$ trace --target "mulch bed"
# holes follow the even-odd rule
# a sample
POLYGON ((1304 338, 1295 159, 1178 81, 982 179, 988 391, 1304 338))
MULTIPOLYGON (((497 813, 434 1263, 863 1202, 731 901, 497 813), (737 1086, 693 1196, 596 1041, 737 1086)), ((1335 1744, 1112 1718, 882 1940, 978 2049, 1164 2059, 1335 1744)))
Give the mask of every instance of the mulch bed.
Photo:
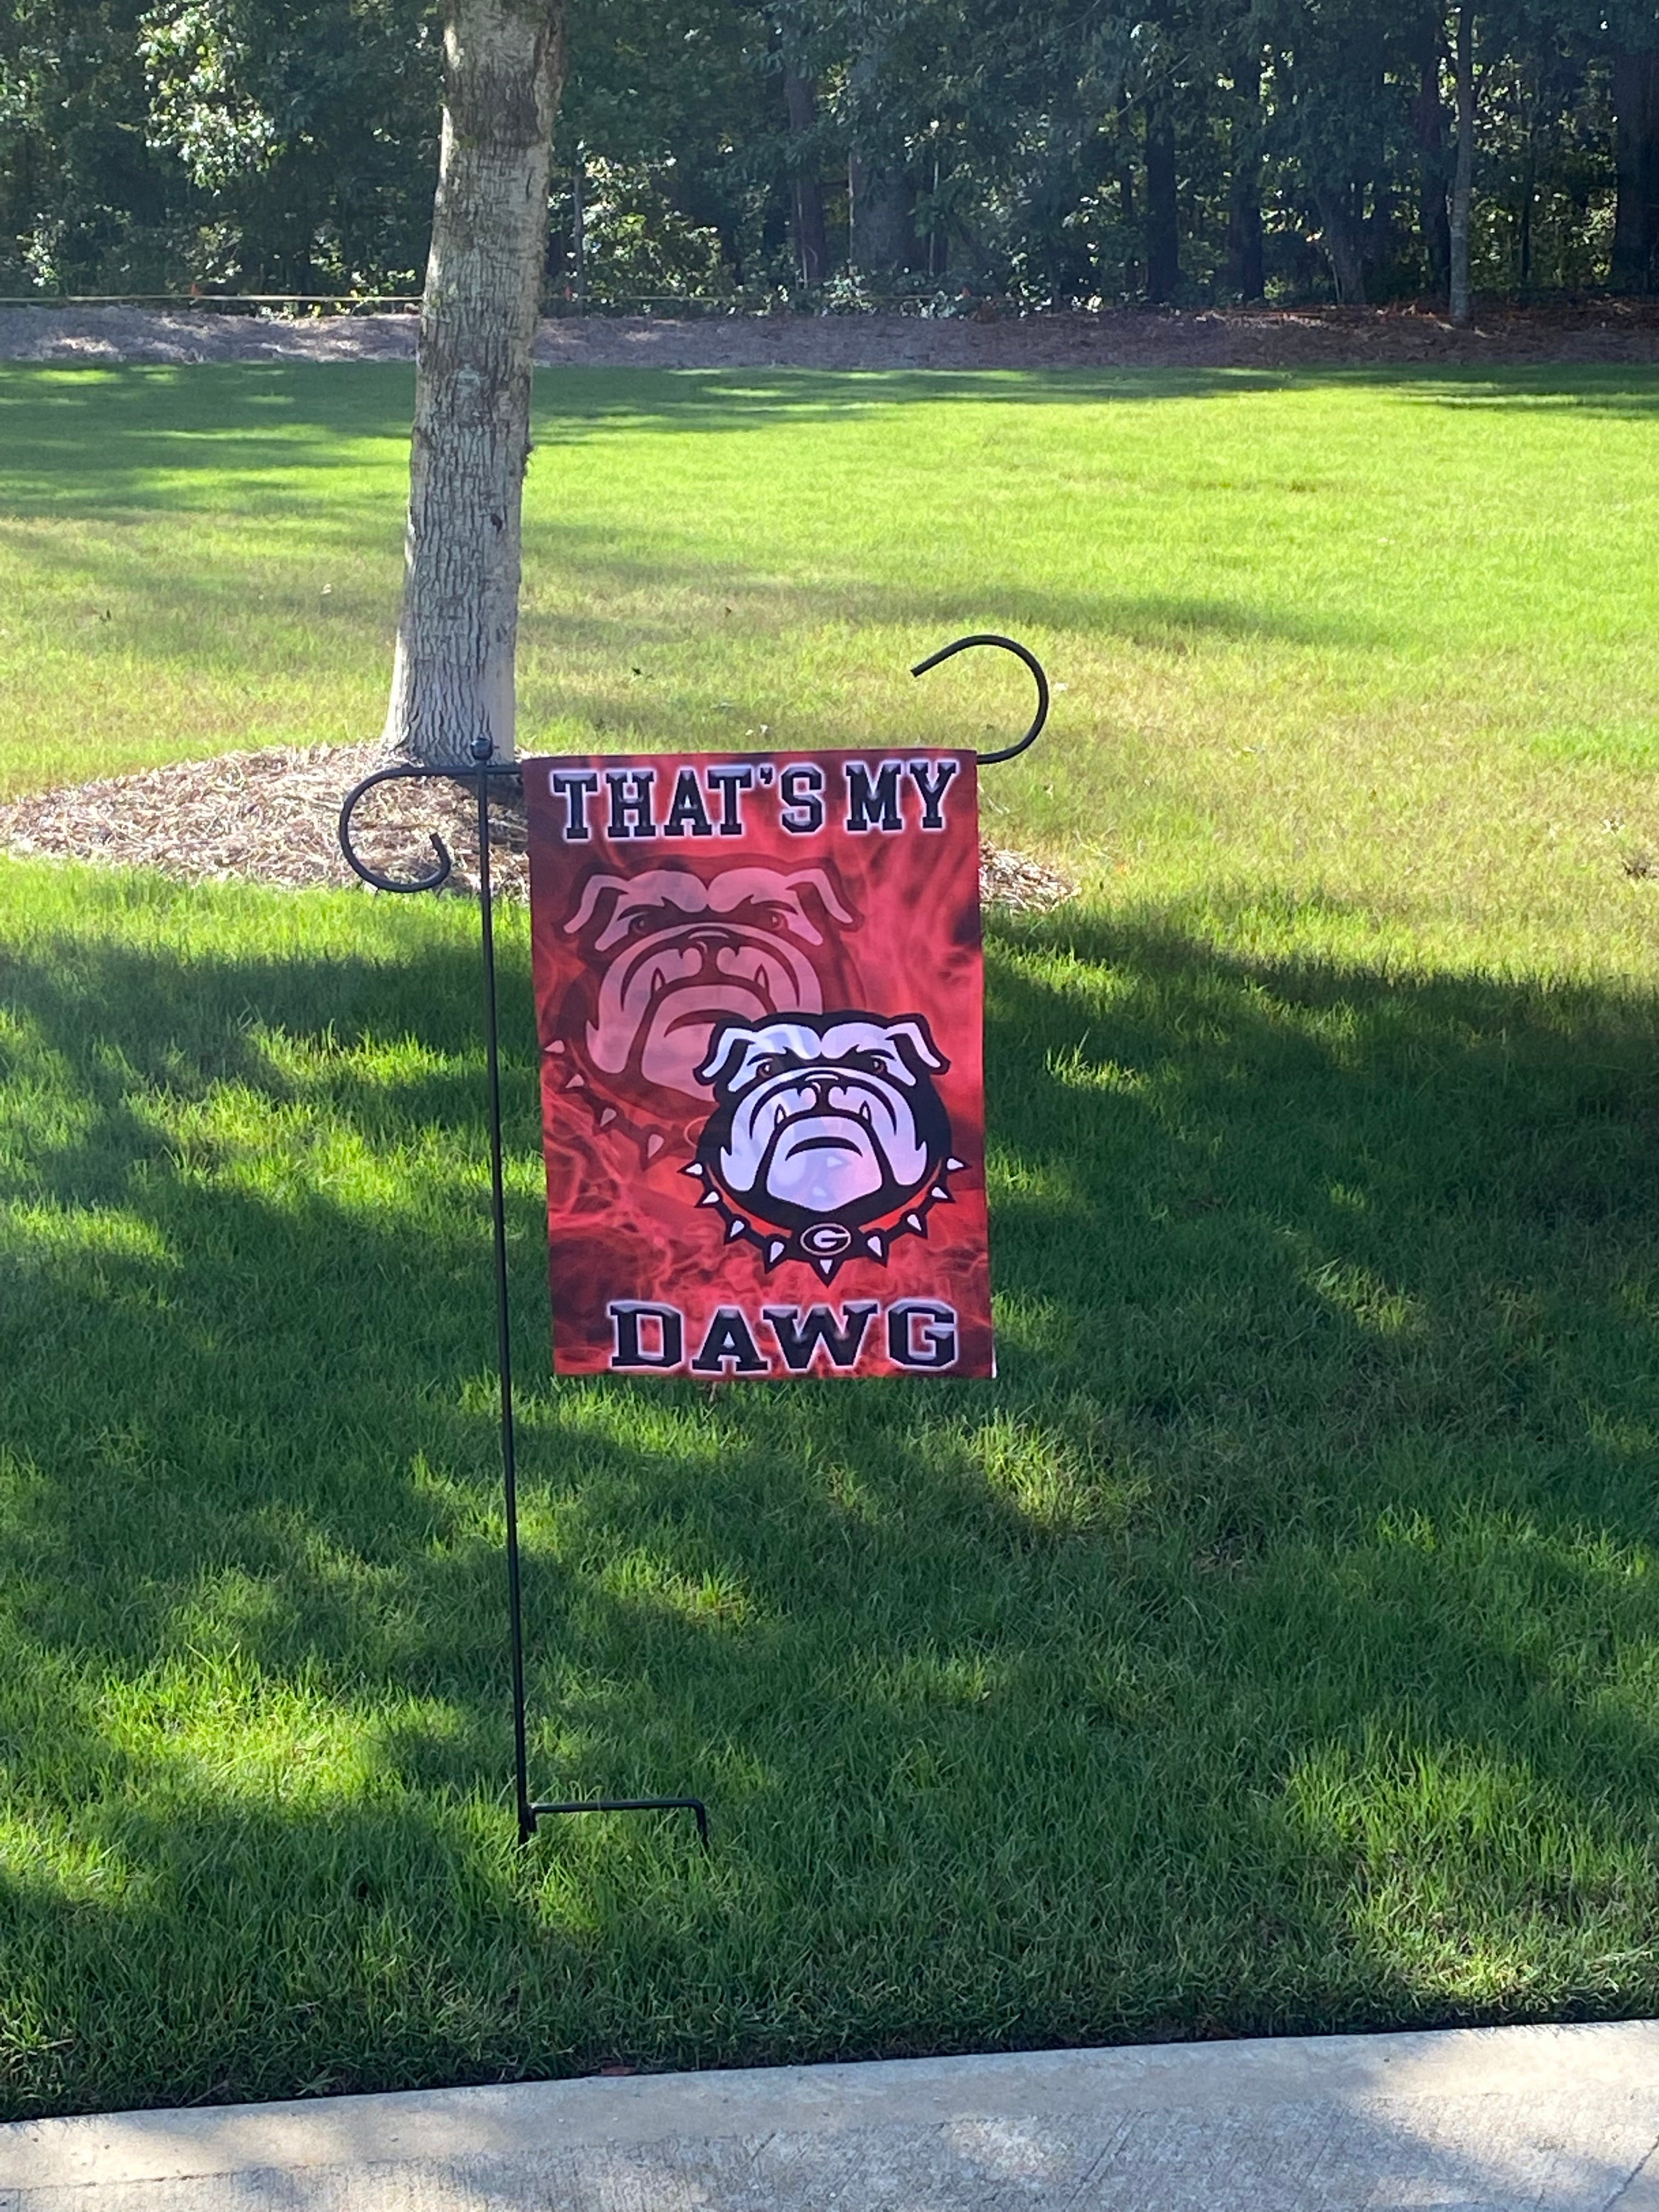
MULTIPOLYGON (((535 357, 541 367, 735 369, 792 367, 824 370, 1170 368, 1284 369, 1425 365, 1477 367, 1659 362, 1659 302, 1594 299, 1548 307, 1480 309, 1471 326, 1455 330, 1443 313, 1425 307, 1151 309, 923 316, 896 313, 641 315, 546 319, 538 332, 535 357)), ((418 319, 411 313, 301 315, 113 305, 8 306, 0 308, 0 358, 85 365, 223 361, 373 362, 414 359, 418 319)))
MULTIPOLYGON (((190 882, 242 880, 293 889, 360 885, 338 850, 337 827, 343 796, 357 781, 391 763, 380 745, 318 746, 234 753, 31 795, 0 806, 0 848, 18 854, 154 868, 190 882)), ((447 889, 474 892, 477 879, 477 799, 464 787, 440 781, 381 785, 354 817, 354 844, 365 860, 390 875, 419 875, 434 866, 429 835, 441 836, 455 863, 447 889)), ((981 846, 981 885, 985 903, 1018 911, 1044 911, 1076 895, 1073 882, 1031 857, 986 843, 981 846)), ((514 785, 491 804, 491 884, 499 896, 522 902, 529 896, 524 815, 514 785)))

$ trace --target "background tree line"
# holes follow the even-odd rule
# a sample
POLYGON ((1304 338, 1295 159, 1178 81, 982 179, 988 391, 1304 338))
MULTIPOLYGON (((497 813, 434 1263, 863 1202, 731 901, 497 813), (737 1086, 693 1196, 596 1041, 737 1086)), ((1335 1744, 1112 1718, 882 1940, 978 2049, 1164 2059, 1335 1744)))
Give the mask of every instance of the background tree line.
MULTIPOLYGON (((548 301, 796 298, 854 307, 863 298, 1015 299, 1024 303, 1455 298, 1461 272, 1482 294, 1514 299, 1659 287, 1659 7, 1631 0, 1166 0, 1127 10, 1087 0, 574 0, 548 226, 548 301)), ((436 12, 407 0, 0 0, 0 289, 9 295, 213 289, 260 293, 416 291, 430 224, 442 66, 436 12)))

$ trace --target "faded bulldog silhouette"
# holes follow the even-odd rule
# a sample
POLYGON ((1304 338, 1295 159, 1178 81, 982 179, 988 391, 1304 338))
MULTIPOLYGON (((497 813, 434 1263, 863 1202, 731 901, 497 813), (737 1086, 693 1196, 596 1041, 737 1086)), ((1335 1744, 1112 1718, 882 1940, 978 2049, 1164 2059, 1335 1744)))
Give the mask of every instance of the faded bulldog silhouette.
POLYGON ((702 1071, 714 1029, 726 1018, 758 1024, 780 1014, 819 1012, 840 969, 824 925, 855 926, 855 917, 822 866, 792 870, 743 864, 705 878, 684 866, 665 866, 629 877, 601 870, 588 878, 562 930, 580 945, 585 973, 558 1007, 550 1051, 568 1061, 565 1089, 587 1091, 600 1127, 621 1118, 650 1161, 685 1123, 687 1101, 707 1106, 710 1089, 702 1071))

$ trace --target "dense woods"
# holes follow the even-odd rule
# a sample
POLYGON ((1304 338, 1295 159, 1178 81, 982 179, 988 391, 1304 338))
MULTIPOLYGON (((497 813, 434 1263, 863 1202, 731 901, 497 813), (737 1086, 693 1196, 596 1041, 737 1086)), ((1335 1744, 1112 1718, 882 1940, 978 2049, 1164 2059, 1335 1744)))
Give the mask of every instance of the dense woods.
MULTIPOLYGON (((1076 0, 780 0, 769 6, 726 0, 575 0, 550 197, 544 296, 550 307, 689 301, 848 306, 900 296, 933 305, 1156 302, 1528 299, 1659 286, 1659 8, 1585 0, 1176 0, 1125 9, 1076 0)), ((430 226, 442 68, 435 15, 416 0, 4 0, 0 11, 0 289, 9 295, 202 290, 305 294, 417 290, 430 226)))

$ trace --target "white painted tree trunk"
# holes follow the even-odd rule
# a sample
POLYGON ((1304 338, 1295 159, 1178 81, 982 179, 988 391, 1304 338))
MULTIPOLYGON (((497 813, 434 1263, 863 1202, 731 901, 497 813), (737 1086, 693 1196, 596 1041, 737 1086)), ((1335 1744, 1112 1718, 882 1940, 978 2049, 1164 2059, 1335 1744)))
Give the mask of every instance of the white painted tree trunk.
POLYGON ((1476 89, 1474 63, 1474 0, 1463 0, 1458 9, 1455 45, 1455 67, 1457 127, 1456 158, 1449 208, 1449 306, 1451 323, 1460 327, 1469 323, 1472 309, 1469 264, 1469 231, 1472 198, 1476 89))
POLYGON ((488 738, 497 759, 514 754, 514 664, 520 570, 520 490, 528 454, 532 356, 545 253, 550 146, 564 70, 564 0, 450 0, 446 11, 446 85, 441 162, 420 331, 404 592, 385 738, 395 751, 434 765, 469 763, 476 739, 488 738))

